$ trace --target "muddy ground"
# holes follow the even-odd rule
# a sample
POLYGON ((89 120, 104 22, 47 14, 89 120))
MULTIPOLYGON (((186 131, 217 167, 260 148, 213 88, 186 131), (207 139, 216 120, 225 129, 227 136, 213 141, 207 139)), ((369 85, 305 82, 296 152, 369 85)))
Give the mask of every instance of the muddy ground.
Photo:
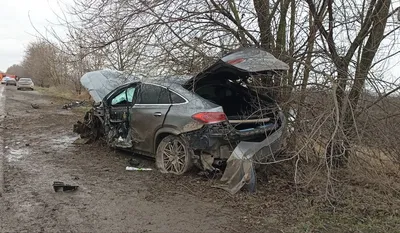
MULTIPOLYGON (((83 111, 61 109, 63 100, 43 95, 35 91, 17 91, 15 87, 5 87, 5 116, 2 126, 3 149, 4 191, 2 194, 1 230, 14 232, 27 231, 45 231, 100 232, 128 232, 240 232, 257 229, 246 223, 246 213, 225 202, 230 199, 224 191, 212 188, 209 182, 193 174, 184 177, 164 176, 156 170, 139 172, 124 170, 132 154, 112 150, 99 144, 85 145, 71 144, 78 136, 72 132, 72 125, 82 117, 83 111), (54 180, 79 185, 78 191, 68 193, 55 193, 52 187, 54 180), (228 199, 218 200, 219 195, 228 199), (33 108, 32 104, 39 106, 38 110, 33 108)), ((153 161, 139 157, 142 166, 154 168, 153 161)))
POLYGON ((72 132, 73 123, 82 118, 84 112, 82 108, 67 110, 61 108, 68 100, 45 95, 34 91, 17 91, 15 87, 0 86, 0 90, 5 87, 4 97, 0 96, 0 116, 4 118, 0 126, 0 156, 4 173, 4 183, 0 180, 3 191, 0 198, 0 232, 40 231, 51 232, 65 231, 76 232, 280 232, 377 232, 381 230, 396 232, 400 224, 398 209, 400 202, 392 196, 381 205, 375 208, 368 205, 376 200, 384 200, 374 190, 369 199, 358 197, 367 193, 365 189, 358 186, 346 186, 346 192, 336 204, 320 204, 321 195, 311 188, 305 189, 296 188, 284 169, 278 170, 277 175, 270 175, 268 185, 262 176, 258 176, 258 192, 252 195, 244 191, 232 196, 223 190, 212 188, 214 180, 202 178, 194 172, 180 177, 161 174, 157 170, 136 172, 124 170, 132 156, 140 160, 141 166, 154 168, 154 162, 125 152, 111 150, 99 143, 87 145, 76 145, 72 143, 78 136, 72 132), (69 193, 55 193, 52 187, 54 180, 79 185, 78 191, 69 193), (1 98, 5 99, 5 109, 1 102, 1 98), (39 108, 33 109, 31 104, 36 104, 39 108))

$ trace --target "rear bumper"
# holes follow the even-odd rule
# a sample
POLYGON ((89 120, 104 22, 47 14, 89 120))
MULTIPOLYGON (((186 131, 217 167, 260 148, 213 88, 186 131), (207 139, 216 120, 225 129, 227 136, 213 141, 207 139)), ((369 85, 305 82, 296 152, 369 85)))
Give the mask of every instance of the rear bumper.
POLYGON ((192 147, 192 149, 204 151, 211 154, 216 158, 227 160, 234 149, 238 149, 245 150, 244 154, 255 156, 256 159, 261 162, 277 152, 281 149, 285 128, 286 130, 286 119, 283 113, 279 111, 279 122, 275 125, 267 129, 263 129, 241 132, 234 129, 227 124, 218 124, 208 125, 199 130, 186 133, 183 135, 192 147))
POLYGON ((20 84, 16 86, 19 88, 25 88, 32 89, 35 87, 31 85, 22 85, 20 84))

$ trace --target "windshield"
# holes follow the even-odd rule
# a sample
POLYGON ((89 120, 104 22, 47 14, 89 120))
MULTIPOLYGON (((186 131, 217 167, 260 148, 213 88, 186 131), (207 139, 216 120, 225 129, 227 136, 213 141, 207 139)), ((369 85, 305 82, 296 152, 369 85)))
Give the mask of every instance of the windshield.
POLYGON ((29 78, 22 78, 18 81, 25 82, 31 82, 33 81, 29 78))

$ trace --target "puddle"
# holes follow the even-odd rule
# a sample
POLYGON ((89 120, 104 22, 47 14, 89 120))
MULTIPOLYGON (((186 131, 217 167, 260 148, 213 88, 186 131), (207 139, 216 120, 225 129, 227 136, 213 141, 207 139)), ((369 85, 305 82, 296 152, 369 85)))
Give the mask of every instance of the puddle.
POLYGON ((64 149, 71 145, 75 140, 79 138, 79 136, 64 135, 62 136, 57 136, 56 138, 52 139, 51 140, 51 145, 53 148, 60 149, 64 149))
POLYGON ((29 154, 29 152, 28 148, 13 149, 11 148, 7 151, 6 155, 6 159, 7 157, 8 162, 15 162, 20 160, 25 157, 29 154))

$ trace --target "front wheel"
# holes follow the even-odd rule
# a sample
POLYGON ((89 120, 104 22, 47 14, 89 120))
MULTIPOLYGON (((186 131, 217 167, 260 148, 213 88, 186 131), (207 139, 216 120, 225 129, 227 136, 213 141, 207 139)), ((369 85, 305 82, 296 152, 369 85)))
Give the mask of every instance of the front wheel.
POLYGON ((183 174, 192 168, 193 164, 193 158, 194 154, 192 149, 190 149, 188 144, 182 137, 171 135, 164 138, 160 143, 157 148, 156 157, 156 165, 159 170, 163 173, 170 173, 178 175, 182 175, 183 174))

